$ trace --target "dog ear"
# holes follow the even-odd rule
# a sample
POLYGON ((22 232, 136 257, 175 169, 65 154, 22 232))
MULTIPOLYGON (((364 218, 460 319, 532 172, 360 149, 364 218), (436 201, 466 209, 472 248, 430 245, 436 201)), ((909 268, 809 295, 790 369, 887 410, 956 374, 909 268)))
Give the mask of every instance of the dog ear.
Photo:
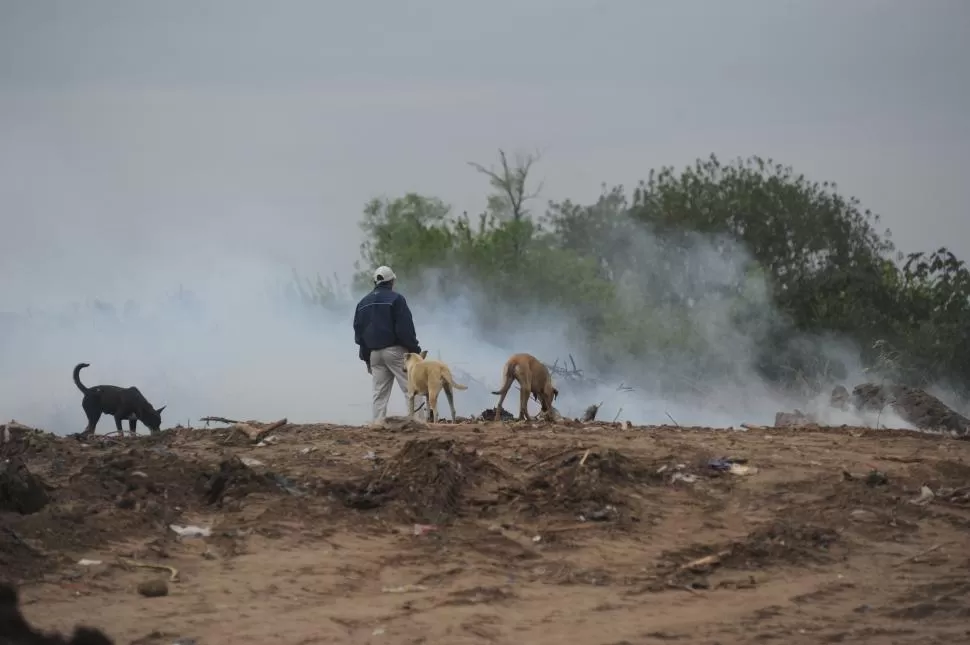
POLYGON ((163 405, 163 406, 155 410, 155 412, 160 415, 161 415, 162 411, 167 407, 167 405, 163 405))
POLYGON ((424 359, 426 358, 428 351, 429 350, 423 350, 420 354, 421 358, 424 359))

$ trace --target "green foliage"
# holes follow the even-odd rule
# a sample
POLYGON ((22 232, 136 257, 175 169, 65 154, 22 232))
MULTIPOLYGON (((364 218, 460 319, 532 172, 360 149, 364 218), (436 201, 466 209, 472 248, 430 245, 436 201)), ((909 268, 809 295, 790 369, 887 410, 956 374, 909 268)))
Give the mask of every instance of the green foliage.
POLYGON ((808 338, 832 335, 856 342, 867 359, 877 362, 886 346, 899 348, 893 378, 925 382, 943 377, 970 384, 970 270, 948 250, 895 256, 890 231, 877 232, 879 219, 853 199, 839 195, 836 184, 812 182, 789 167, 755 157, 726 164, 712 156, 678 172, 669 166, 649 173, 628 198, 623 186, 605 187, 595 203, 550 202, 544 214, 536 215, 526 206, 540 191, 529 187, 536 156, 519 157, 512 164, 501 150, 497 169, 470 164, 488 178, 490 189, 482 214, 453 216, 449 207, 436 198, 414 194, 367 203, 362 224, 365 237, 355 286, 368 288, 371 270, 382 263, 391 265, 412 292, 434 285, 444 298, 472 285, 486 297, 478 312, 483 330, 491 328, 508 310, 558 310, 577 322, 586 346, 607 365, 625 359, 678 367, 680 379, 689 381, 703 375, 729 375, 737 370, 739 357, 757 353, 757 363, 767 377, 783 383, 819 384, 844 372, 808 338))

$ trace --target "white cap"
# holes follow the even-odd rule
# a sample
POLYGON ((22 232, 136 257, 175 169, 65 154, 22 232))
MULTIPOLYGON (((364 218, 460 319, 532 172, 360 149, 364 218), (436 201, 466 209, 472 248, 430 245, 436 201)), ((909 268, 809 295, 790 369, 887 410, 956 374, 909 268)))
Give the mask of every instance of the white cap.
POLYGON ((374 273, 373 279, 375 284, 380 284, 392 281, 396 279, 396 276, 390 267, 386 266, 380 266, 374 273))

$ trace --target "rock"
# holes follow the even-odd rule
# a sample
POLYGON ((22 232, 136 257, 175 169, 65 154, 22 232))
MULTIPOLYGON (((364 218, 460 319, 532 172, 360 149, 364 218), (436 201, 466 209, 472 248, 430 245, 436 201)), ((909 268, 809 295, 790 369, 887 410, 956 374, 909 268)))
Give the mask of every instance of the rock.
POLYGON ((154 579, 140 583, 137 588, 138 593, 143 596, 151 598, 167 596, 169 591, 168 584, 165 580, 158 579, 154 579))

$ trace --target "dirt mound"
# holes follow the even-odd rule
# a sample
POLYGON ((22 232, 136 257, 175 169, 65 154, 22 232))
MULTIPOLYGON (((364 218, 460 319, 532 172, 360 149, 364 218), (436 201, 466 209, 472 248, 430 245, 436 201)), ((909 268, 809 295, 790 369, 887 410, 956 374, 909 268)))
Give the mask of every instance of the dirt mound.
POLYGON ((548 459, 551 466, 528 480, 523 487, 510 491, 512 497, 520 498, 523 504, 522 511, 532 516, 567 513, 571 515, 579 513, 591 519, 610 519, 626 506, 629 499, 628 489, 643 483, 663 483, 663 477, 657 470, 630 458, 613 449, 583 451, 576 450, 567 455, 555 454, 555 459, 548 459))
POLYGON ((341 483, 331 487, 330 492, 347 506, 362 510, 379 507, 394 501, 401 520, 432 524, 443 524, 461 515, 463 495, 471 488, 480 485, 489 479, 500 479, 505 476, 502 470, 481 456, 474 448, 468 449, 450 439, 409 440, 400 451, 389 460, 378 475, 358 482, 341 483))
POLYGON ((884 385, 865 383, 854 388, 852 392, 852 403, 858 410, 879 411, 888 406, 907 422, 923 430, 936 431, 944 430, 953 432, 962 437, 970 436, 970 420, 950 408, 940 400, 920 389, 899 385, 884 385))
POLYGON ((239 500, 254 492, 282 495, 298 493, 286 478, 270 473, 259 474, 234 457, 224 460, 217 469, 208 463, 179 455, 153 436, 152 441, 104 442, 92 441, 83 447, 76 439, 55 437, 46 450, 21 450, 22 454, 33 454, 30 464, 31 471, 43 472, 52 484, 35 479, 33 498, 23 485, 26 468, 17 456, 7 460, 5 468, 17 470, 15 495, 8 495, 9 485, 1 494, 12 512, 0 513, 0 561, 12 576, 34 575, 56 565, 68 553, 75 557, 92 548, 103 548, 106 543, 142 536, 169 534, 168 524, 177 523, 182 513, 215 505, 223 506, 227 500, 239 500), (39 502, 30 507, 30 514, 24 515, 26 504, 45 491, 49 501, 38 510, 39 502), (74 454, 63 467, 57 465, 63 460, 65 451, 74 454))
POLYGON ((295 486, 284 477, 271 473, 258 473, 246 465, 237 456, 220 462, 218 471, 212 474, 204 473, 197 479, 196 491, 202 494, 207 505, 222 505, 231 500, 238 500, 252 493, 270 493, 277 492, 281 489, 299 493, 295 486))
POLYGON ((696 578, 705 576, 718 569, 728 569, 748 571, 765 569, 781 565, 800 566, 827 563, 832 557, 830 549, 839 539, 839 533, 832 529, 808 524, 778 522, 755 529, 742 539, 726 544, 697 546, 665 553, 661 556, 665 563, 661 568, 661 577, 668 583, 679 585, 706 586, 696 578))
POLYGON ((47 505, 50 500, 44 482, 28 470, 26 464, 19 458, 15 457, 0 461, 0 512, 7 511, 25 515, 37 512, 47 505))

